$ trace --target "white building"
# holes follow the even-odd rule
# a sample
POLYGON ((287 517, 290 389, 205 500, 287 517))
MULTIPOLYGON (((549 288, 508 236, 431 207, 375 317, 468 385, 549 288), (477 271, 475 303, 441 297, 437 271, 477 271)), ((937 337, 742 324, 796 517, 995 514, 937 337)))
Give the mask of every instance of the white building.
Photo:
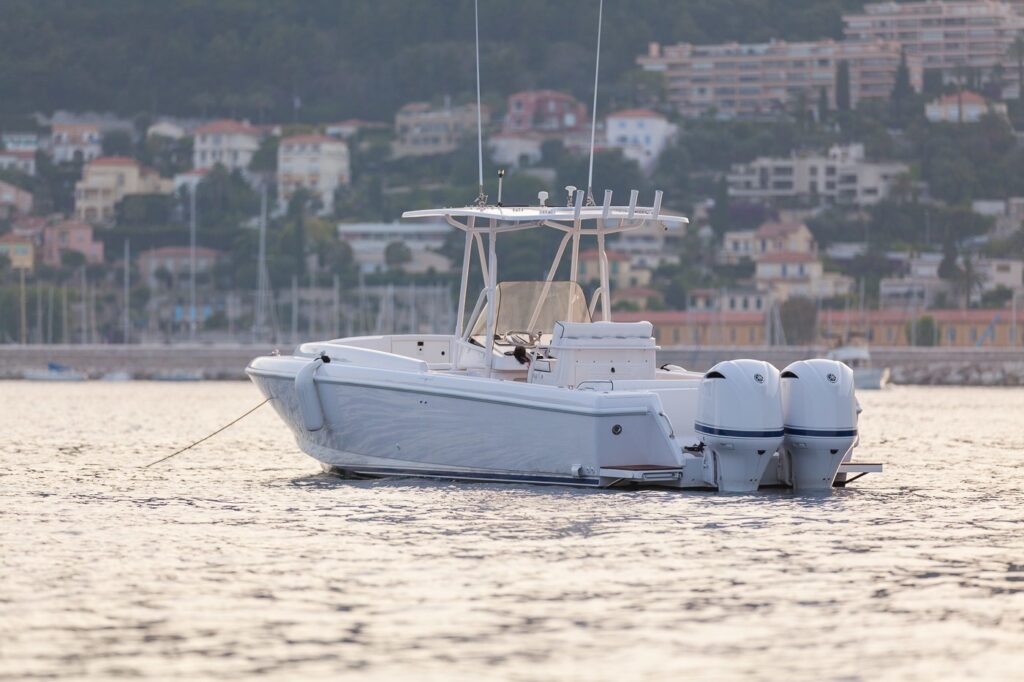
POLYGON ((733 165, 727 177, 729 195, 734 198, 755 201, 794 200, 815 204, 872 205, 887 197, 897 178, 908 173, 910 168, 905 164, 896 162, 869 162, 864 159, 864 148, 861 143, 845 146, 833 146, 826 155, 816 154, 796 155, 786 158, 773 158, 761 157, 751 162, 733 165))
POLYGON ((1012 197, 1007 199, 989 200, 977 200, 972 203, 972 210, 976 213, 994 218, 995 225, 991 235, 1000 238, 1008 237, 1024 226, 1024 197, 1012 197))
POLYGON ((149 126, 146 133, 147 138, 152 137, 161 137, 174 140, 178 140, 186 136, 188 132, 184 126, 169 120, 164 119, 156 122, 149 126))
MULTIPOLYGON (((850 95, 852 106, 865 99, 887 99, 891 93, 901 61, 900 46, 894 42, 839 42, 828 40, 789 43, 784 41, 752 44, 729 43, 713 45, 698 45, 683 43, 672 45, 650 44, 647 54, 638 58, 638 63, 647 71, 663 73, 668 101, 682 116, 694 117, 712 113, 719 118, 753 117, 782 114, 791 110, 801 96, 812 105, 823 90, 831 107, 836 105, 836 70, 841 63, 848 64, 850 75, 850 95)), ((917 89, 921 88, 923 75, 919 58, 907 57, 911 83, 917 89)))
POLYGON ((36 172, 36 161, 35 163, 36 152, 32 151, 16 150, 0 150, 0 170, 14 170, 30 176, 34 176, 36 172))
POLYGON ((515 132, 508 133, 498 133, 491 136, 487 142, 494 162, 504 167, 513 168, 536 164, 542 160, 542 149, 543 137, 537 134, 528 132, 519 133, 515 132))
POLYGON ((254 155, 259 148, 262 136, 261 131, 245 122, 230 120, 220 120, 199 127, 194 134, 193 168, 208 169, 220 164, 229 170, 247 170, 254 155))
MULTIPOLYGON (((1008 50, 1015 36, 1024 29, 1024 17, 1017 12, 1013 3, 990 0, 954 0, 943 2, 929 0, 914 2, 883 2, 865 5, 862 13, 843 15, 845 41, 856 43, 884 40, 897 43, 909 59, 919 60, 923 69, 942 69, 947 77, 954 77, 956 68, 963 66, 978 68, 986 71, 999 62, 1009 67, 1008 50)), ((1006 76, 1015 78, 1014 68, 1006 68, 1006 76)))
POLYGON ((983 117, 990 114, 1007 117, 1007 105, 1002 102, 991 102, 981 95, 970 91, 964 91, 940 97, 928 103, 925 110, 926 118, 933 123, 943 122, 950 123, 976 123, 983 117))
POLYGON ((646 172, 653 170, 661 153, 671 142, 676 133, 676 126, 670 123, 665 116, 647 109, 630 109, 616 112, 607 116, 605 129, 607 146, 614 148, 620 148, 627 159, 634 160, 646 172))
POLYGON ((448 236, 453 233, 454 228, 444 223, 404 222, 388 223, 343 223, 338 225, 338 236, 351 246, 355 262, 364 273, 382 272, 388 268, 385 255, 388 244, 399 242, 408 247, 412 257, 411 261, 402 266, 405 271, 414 273, 434 270, 439 272, 449 270, 452 264, 440 252, 448 236))
POLYGON ((351 179, 349 149, 344 141, 323 135, 298 135, 281 140, 278 150, 278 164, 277 179, 279 204, 283 210, 295 192, 300 188, 308 191, 320 200, 322 214, 333 213, 335 192, 341 186, 349 184, 351 179))
POLYGON ((55 163, 78 162, 88 162, 100 157, 102 152, 100 128, 93 124, 68 124, 54 123, 51 128, 51 152, 55 163))
POLYGON ((0 149, 7 151, 23 151, 35 153, 41 146, 40 136, 34 132, 5 131, 0 136, 0 149))

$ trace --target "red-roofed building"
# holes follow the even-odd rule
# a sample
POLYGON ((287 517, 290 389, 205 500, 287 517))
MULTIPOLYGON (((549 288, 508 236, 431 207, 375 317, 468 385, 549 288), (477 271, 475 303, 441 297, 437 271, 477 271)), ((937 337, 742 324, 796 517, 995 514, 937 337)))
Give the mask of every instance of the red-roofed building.
POLYGON ((247 170, 254 154, 259 148, 263 135, 262 131, 246 122, 225 119, 212 122, 197 128, 194 133, 193 167, 198 169, 211 168, 219 164, 230 170, 247 170))
POLYGON ((75 162, 88 162, 99 157, 102 152, 100 131, 97 125, 91 124, 53 124, 51 130, 51 149, 53 158, 56 163, 75 162))
POLYGON ((33 194, 14 185, 0 181, 0 219, 10 219, 20 215, 31 213, 33 205, 33 194))
POLYGON ((115 215, 115 207, 125 196, 140 194, 170 194, 173 190, 173 181, 161 178, 155 170, 143 166, 133 159, 125 157, 102 157, 89 162, 83 170, 83 177, 75 186, 75 215, 78 221, 96 224, 113 222, 115 215))
POLYGON ((89 265, 103 262, 104 252, 103 243, 94 239, 93 227, 86 223, 75 221, 65 221, 56 224, 48 225, 43 228, 43 240, 42 259, 45 264, 57 267, 61 265, 63 252, 76 252, 82 254, 89 265))
POLYGON ((321 206, 321 214, 333 213, 335 193, 339 187, 350 184, 351 175, 348 145, 342 140, 324 135, 309 134, 289 137, 281 140, 278 149, 278 168, 277 175, 278 197, 281 208, 285 208, 293 195, 299 189, 305 189, 317 198, 321 206))
POLYGON ((640 167, 646 171, 653 170, 661 153, 671 142, 677 131, 676 126, 670 123, 665 116, 648 109, 627 109, 607 115, 605 130, 606 142, 609 147, 622 149, 624 157, 637 162, 640 167))
POLYGON ((1008 112, 1006 103, 991 101, 979 94, 971 91, 963 91, 939 97, 928 103, 925 111, 927 119, 932 122, 963 123, 973 123, 977 122, 986 115, 991 113, 1005 118, 1008 112))
POLYGON ((586 107, 569 94, 551 90, 522 91, 508 97, 508 108, 503 125, 503 133, 516 133, 531 132, 547 134, 558 134, 578 130, 585 125, 587 118, 586 107))

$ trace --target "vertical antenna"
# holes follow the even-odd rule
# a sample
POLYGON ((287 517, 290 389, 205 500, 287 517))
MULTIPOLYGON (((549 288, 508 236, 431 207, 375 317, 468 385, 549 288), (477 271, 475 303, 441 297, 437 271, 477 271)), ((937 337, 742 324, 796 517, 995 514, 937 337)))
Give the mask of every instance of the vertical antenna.
POLYGON ((478 174, 479 194, 477 200, 478 204, 482 205, 486 204, 486 197, 484 193, 483 164, 482 131, 482 112, 481 95, 480 72, 480 52, 479 29, 479 0, 474 0, 475 24, 475 47, 476 69, 477 112, 478 132, 478 174))
POLYGON ((591 132, 589 164, 587 188, 587 198, 588 204, 593 205, 592 182, 593 176, 594 154, 596 130, 596 114, 600 57, 600 50, 603 14, 603 0, 599 1, 599 14, 594 84, 592 116, 592 128, 591 132))

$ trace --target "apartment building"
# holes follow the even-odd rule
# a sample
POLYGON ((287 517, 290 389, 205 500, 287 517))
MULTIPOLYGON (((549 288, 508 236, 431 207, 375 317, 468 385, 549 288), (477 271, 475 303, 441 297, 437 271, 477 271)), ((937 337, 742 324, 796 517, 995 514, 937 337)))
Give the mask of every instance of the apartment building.
MULTIPOLYGON (((854 43, 822 40, 795 43, 780 41, 756 44, 738 44, 696 45, 684 43, 673 45, 650 44, 647 54, 638 58, 638 63, 647 71, 663 73, 669 101, 681 115, 693 117, 712 112, 721 118, 755 117, 792 111, 794 103, 802 96, 812 106, 823 89, 831 106, 836 106, 836 76, 840 62, 849 65, 851 105, 865 99, 888 97, 892 91, 901 59, 899 43, 875 41, 854 43)), ((916 89, 921 89, 923 72, 917 56, 907 56, 911 81, 916 89)))
MULTIPOLYGON (((619 251, 607 250, 609 284, 613 293, 611 300, 615 300, 614 291, 640 287, 645 287, 650 283, 652 274, 650 270, 634 266, 629 255, 619 251)), ((578 276, 580 282, 598 282, 600 278, 600 259, 598 250, 587 250, 579 253, 578 276)))
POLYGON ((755 230, 743 230, 729 231, 724 234, 722 248, 719 254, 719 261, 724 264, 735 264, 745 260, 757 260, 764 255, 781 252, 801 253, 813 256, 817 255, 817 245, 809 228, 803 223, 787 221, 770 221, 761 225, 755 230))
POLYGON ((197 169, 208 169, 220 164, 230 171, 238 170, 246 171, 261 142, 263 132, 244 121, 218 120, 197 128, 194 132, 193 167, 197 169))
MULTIPOLYGON (((406 104, 396 114, 395 125, 397 138, 392 150, 395 157, 443 154, 455 151, 465 138, 476 135, 477 121, 477 109, 475 104, 452 106, 448 100, 441 106, 434 106, 426 102, 417 102, 406 104)), ((486 108, 482 113, 482 118, 485 123, 490 116, 486 108)))
MULTIPOLYGON (((930 1, 907 3, 887 2, 865 5, 863 12, 843 15, 845 41, 868 43, 882 40, 896 43, 925 68, 942 70, 947 78, 954 76, 958 66, 974 67, 986 71, 998 63, 1009 64, 1008 49, 1016 35, 1024 29, 1024 19, 1010 3, 991 0, 963 0, 942 2, 930 1)), ((1006 75, 1014 79, 1013 69, 1006 69, 1006 75)))
POLYGON ((814 255, 807 253, 785 252, 776 252, 763 255, 757 262, 755 273, 755 284, 759 290, 771 292, 773 299, 782 302, 791 297, 802 297, 814 299, 829 298, 847 295, 853 290, 853 280, 849 277, 835 273, 824 272, 822 262, 814 255))
POLYGON ((752 201, 769 201, 788 200, 811 204, 872 205, 889 196, 896 179, 910 171, 908 165, 897 162, 869 162, 865 160, 863 144, 834 146, 825 154, 796 154, 787 158, 760 157, 751 162, 733 165, 727 176, 729 197, 752 201))
POLYGON ((173 181, 161 178, 155 170, 143 166, 133 159, 125 157, 103 157, 92 161, 85 166, 82 179, 75 184, 75 216, 77 220, 94 224, 111 222, 115 217, 115 207, 125 196, 139 194, 170 194, 173 190, 173 181))
POLYGON ((348 145, 342 140, 322 135, 299 135, 282 139, 278 148, 278 163, 277 180, 279 204, 283 210, 297 190, 302 188, 316 196, 321 206, 321 214, 333 213, 335 192, 340 186, 349 185, 351 177, 350 162, 348 145))

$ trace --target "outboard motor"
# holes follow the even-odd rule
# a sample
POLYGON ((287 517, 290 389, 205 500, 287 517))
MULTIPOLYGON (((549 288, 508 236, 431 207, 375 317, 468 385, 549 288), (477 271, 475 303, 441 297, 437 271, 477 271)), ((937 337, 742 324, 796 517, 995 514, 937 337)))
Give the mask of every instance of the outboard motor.
POLYGON ((706 373, 700 384, 695 429, 700 436, 713 467, 713 482, 722 492, 747 492, 757 490, 768 464, 782 444, 784 431, 779 371, 769 363, 752 360, 735 360, 719 363, 706 373))
POLYGON ((792 363, 781 373, 782 399, 785 418, 785 436, 784 449, 789 459, 793 489, 808 491, 831 489, 841 463, 855 445, 857 438, 857 402, 855 397, 853 371, 846 365, 835 360, 813 359, 792 363))

